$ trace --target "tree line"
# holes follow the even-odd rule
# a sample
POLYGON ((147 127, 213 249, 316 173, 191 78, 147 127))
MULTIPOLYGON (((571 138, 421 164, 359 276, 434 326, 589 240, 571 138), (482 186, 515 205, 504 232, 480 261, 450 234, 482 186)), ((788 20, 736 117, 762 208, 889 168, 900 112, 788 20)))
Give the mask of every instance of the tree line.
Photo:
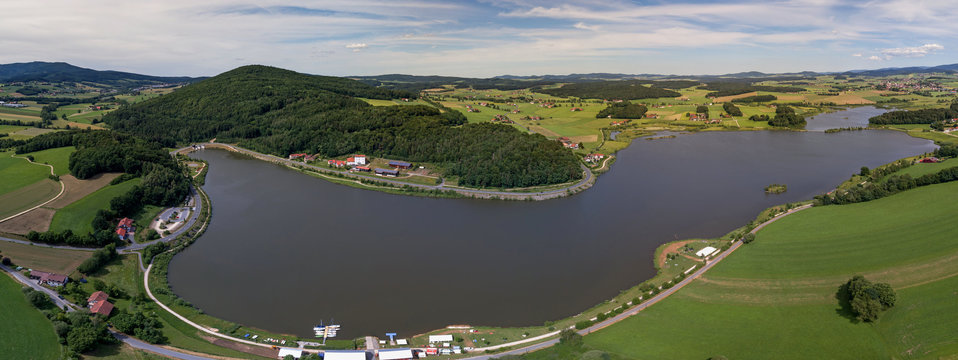
POLYGON ((710 97, 718 97, 738 95, 756 91, 777 92, 792 93, 805 91, 805 88, 793 86, 778 86, 756 85, 745 82, 710 82, 703 86, 699 86, 699 89, 712 91, 705 96, 710 97))
POLYGON ((116 110, 103 118, 114 130, 128 132, 157 141, 169 147, 215 138, 220 142, 232 143, 261 152, 282 156, 292 153, 316 153, 329 158, 363 152, 372 156, 438 164, 444 176, 458 176, 460 185, 479 187, 521 187, 568 182, 582 177, 576 156, 557 143, 537 134, 526 134, 510 126, 485 123, 469 124, 463 114, 452 109, 415 105, 376 107, 352 96, 387 99, 403 93, 374 87, 349 79, 314 77, 274 68, 249 65, 183 88, 176 92, 116 110), (337 86, 326 85, 332 80, 337 86))
POLYGON ((925 109, 908 111, 904 110, 892 111, 870 118, 869 123, 878 125, 901 124, 927 124, 940 123, 958 117, 958 101, 955 101, 947 108, 925 109))
POLYGON ((767 122, 769 125, 778 127, 799 128, 804 128, 807 123, 804 117, 796 114, 794 109, 785 105, 779 105, 776 109, 776 114, 773 118, 766 115, 753 115, 748 119, 754 121, 767 122))
POLYGON ((896 194, 900 192, 918 187, 954 181, 958 179, 958 167, 951 167, 940 171, 936 173, 928 174, 914 178, 907 174, 901 175, 891 175, 885 181, 878 183, 869 183, 860 187, 853 187, 843 191, 839 190, 832 195, 820 195, 815 197, 816 204, 820 205, 845 204, 865 202, 896 194))
POLYGON ((735 99, 733 99, 732 102, 739 103, 749 103, 764 102, 773 101, 777 100, 777 97, 773 95, 756 95, 735 99))
POLYGON ((743 116, 741 109, 737 107, 737 106, 730 102, 725 102, 727 103, 723 103, 723 110, 727 113, 732 116, 743 116))

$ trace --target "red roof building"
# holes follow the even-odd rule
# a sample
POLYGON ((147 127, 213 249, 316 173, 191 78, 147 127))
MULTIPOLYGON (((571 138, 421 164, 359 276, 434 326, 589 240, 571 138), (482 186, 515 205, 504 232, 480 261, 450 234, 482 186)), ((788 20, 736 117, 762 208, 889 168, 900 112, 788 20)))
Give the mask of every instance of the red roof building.
POLYGON ((118 228, 116 231, 116 233, 121 240, 126 240, 127 232, 127 230, 123 228, 118 228))
POLYGON ((105 301, 108 300, 108 296, 105 292, 101 291, 95 291, 88 299, 88 306, 92 306, 99 302, 105 301))
POLYGON ((124 218, 120 220, 118 227, 121 227, 129 229, 132 228, 133 222, 133 220, 129 218, 124 218))
POLYGON ((328 165, 338 167, 344 167, 346 164, 346 162, 341 160, 328 160, 328 165))
POLYGON ((90 309, 92 313, 99 314, 105 316, 109 316, 113 309, 115 305, 105 300, 104 301, 100 301, 93 305, 90 309))

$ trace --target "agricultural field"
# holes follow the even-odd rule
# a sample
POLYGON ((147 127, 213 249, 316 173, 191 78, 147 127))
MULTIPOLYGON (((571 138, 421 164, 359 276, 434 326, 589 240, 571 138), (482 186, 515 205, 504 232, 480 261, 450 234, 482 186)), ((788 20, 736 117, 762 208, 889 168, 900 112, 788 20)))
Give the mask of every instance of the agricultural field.
POLYGON ((759 232, 754 243, 745 246, 697 280, 671 297, 626 320, 584 338, 587 346, 628 358, 657 359, 687 358, 702 359, 720 355, 732 359, 762 359, 773 353, 783 359, 935 358, 958 353, 958 346, 949 330, 958 327, 958 314, 947 309, 954 306, 954 290, 958 284, 958 244, 953 241, 958 231, 939 215, 958 212, 958 183, 953 182, 919 188, 870 202, 848 205, 813 208, 784 218, 759 232), (898 303, 872 325, 855 320, 838 302, 834 295, 840 285, 858 273, 872 281, 889 283, 898 293, 898 303))
POLYGON ((14 264, 30 269, 34 269, 62 274, 70 274, 85 260, 91 256, 92 252, 88 251, 65 250, 10 242, 0 242, 0 255, 11 258, 14 264))
POLYGON ((915 164, 907 168, 901 170, 895 173, 897 175, 909 175, 915 178, 923 175, 937 172, 944 169, 958 166, 958 158, 952 158, 936 163, 921 163, 915 164))
POLYGON ((56 211, 50 226, 50 230, 56 231, 71 230, 76 233, 87 233, 92 232, 92 222, 97 211, 101 209, 108 209, 112 199, 127 192, 141 181, 137 178, 115 185, 109 185, 95 192, 56 211))
POLYGON ((61 355, 61 346, 58 341, 51 322, 39 311, 28 302, 21 291, 21 285, 6 274, 0 274, 0 310, 0 325, 0 349, 4 358, 15 359, 59 359, 61 355))

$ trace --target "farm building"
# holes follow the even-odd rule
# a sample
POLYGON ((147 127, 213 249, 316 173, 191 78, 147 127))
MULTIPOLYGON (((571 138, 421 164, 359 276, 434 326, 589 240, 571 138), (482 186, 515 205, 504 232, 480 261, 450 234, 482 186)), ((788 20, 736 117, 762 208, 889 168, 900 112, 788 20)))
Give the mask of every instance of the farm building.
POLYGON ((376 168, 375 170, 375 174, 377 175, 384 176, 388 176, 395 177, 399 175, 399 171, 395 169, 388 169, 376 168))
POLYGON ((401 349, 384 349, 379 351, 379 360, 402 360, 413 359, 413 355, 412 350, 407 348, 401 349))
POLYGON ((708 246, 696 252, 696 255, 700 257, 705 257, 710 256, 715 254, 720 251, 714 247, 708 246))
POLYGON ((38 284, 44 284, 56 287, 63 286, 70 280, 66 275, 64 275, 34 270, 30 272, 29 277, 31 279, 38 280, 38 284))
POLYGON ((134 230, 133 225, 133 220, 128 218, 122 218, 118 224, 116 231, 118 238, 122 241, 128 240, 128 236, 132 234, 134 230))
POLYGON ((341 160, 328 160, 328 164, 329 166, 338 167, 342 167, 346 166, 346 162, 341 160))
POLYGON ((449 334, 445 334, 441 335, 429 335, 428 340, 429 343, 434 343, 453 342, 453 335, 449 334))
POLYGON ((688 116, 690 116, 690 120, 695 121, 703 121, 708 120, 708 115, 704 113, 692 113, 688 116))
POLYGON ((408 169, 410 168, 412 164, 407 162, 399 161, 389 161, 388 164, 391 167, 399 169, 408 169))
POLYGON ((299 153, 297 154, 293 154, 289 155, 289 159, 292 160, 302 158, 306 156, 307 155, 303 153, 299 153))
POLYGON ((324 360, 366 360, 366 352, 359 350, 326 350, 324 356, 324 360))
POLYGON ((364 166, 356 166, 350 169, 353 171, 365 172, 369 172, 372 170, 368 167, 364 166))
POLYGON ((938 158, 934 157, 927 157, 922 159, 918 162, 923 163, 938 163, 940 160, 938 158))
POLYGON ((596 162, 604 158, 606 156, 603 154, 595 153, 593 154, 589 154, 585 156, 584 160, 587 162, 596 162))

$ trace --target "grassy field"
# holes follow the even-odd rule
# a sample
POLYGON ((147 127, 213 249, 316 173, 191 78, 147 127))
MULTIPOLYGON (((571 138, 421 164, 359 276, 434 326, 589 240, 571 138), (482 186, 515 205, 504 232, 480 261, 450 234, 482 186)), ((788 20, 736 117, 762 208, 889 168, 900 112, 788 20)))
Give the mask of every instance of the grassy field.
POLYGON ((4 273, 0 277, 0 324, 4 324, 0 328, 0 357, 7 359, 59 359, 61 355, 61 348, 51 322, 27 301, 22 293, 20 284, 4 273))
POLYGON ((958 158, 953 158, 937 163, 919 163, 894 173, 898 175, 909 175, 913 177, 918 177, 927 174, 936 173, 947 168, 958 166, 958 158))
POLYGON ((11 259, 14 264, 27 268, 56 273, 61 274, 70 274, 85 260, 91 256, 92 252, 88 251, 82 251, 55 249, 37 246, 8 242, 0 242, 0 254, 11 259))
POLYGON ((772 354, 779 359, 933 358, 958 353, 958 343, 954 342, 953 329, 958 328, 958 315, 953 311, 958 271, 958 244, 955 240, 958 230, 941 216, 958 212, 958 182, 919 188, 876 201, 850 205, 815 208, 790 216, 760 231, 755 242, 739 250, 704 276, 666 300, 631 318, 585 338, 586 345, 629 358, 654 359, 703 359, 719 355, 734 359, 763 359, 772 354), (842 310, 834 296, 839 285, 855 274, 863 274, 872 281, 889 282, 899 293, 899 303, 874 324, 859 323, 842 310))
POLYGON ((71 146, 67 147, 56 148, 18 155, 23 156, 32 155, 34 158, 34 162, 52 165, 57 176, 58 175, 62 175, 69 174, 69 158, 72 153, 76 151, 76 147, 71 146))
POLYGON ((42 179, 42 180, 7 193, 0 195, 0 219, 4 219, 43 203, 57 195, 61 188, 60 184, 50 179, 42 179))
POLYGON ((10 192, 45 179, 50 175, 50 171, 48 167, 29 163, 26 159, 11 157, 13 151, 0 152, 0 179, 4 179, 0 183, 0 195, 10 192))
POLYGON ((108 209, 110 200, 120 195, 124 194, 141 181, 137 178, 115 185, 109 185, 57 211, 50 226, 50 230, 57 231, 61 231, 69 229, 76 233, 84 234, 92 231, 92 222, 97 211, 101 209, 108 209))

